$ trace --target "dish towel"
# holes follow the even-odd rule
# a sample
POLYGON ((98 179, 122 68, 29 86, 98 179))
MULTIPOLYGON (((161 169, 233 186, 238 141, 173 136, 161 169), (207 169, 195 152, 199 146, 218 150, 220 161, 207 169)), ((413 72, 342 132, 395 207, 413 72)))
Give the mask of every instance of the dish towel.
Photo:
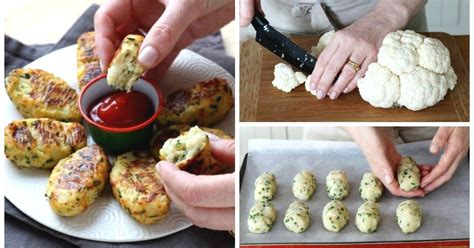
MULTIPOLYGON (((119 247, 123 248, 130 247, 234 247, 234 238, 226 231, 215 231, 201 228, 194 226, 174 234, 161 238, 148 241, 128 243, 112 243, 98 242, 76 238, 68 235, 63 234, 44 226, 25 215, 14 206, 5 197, 5 247, 43 247, 47 248, 62 247, 85 247, 89 248, 100 247, 119 247)), ((58 49, 75 44, 79 35, 85 32, 93 30, 93 17, 99 5, 91 5, 86 11, 75 23, 61 39, 57 44, 28 46, 10 37, 5 36, 5 74, 8 74, 13 69, 21 67, 46 54, 58 49)), ((234 58, 225 55, 222 38, 219 32, 199 40, 187 48, 211 60, 218 64, 234 76, 234 58)))

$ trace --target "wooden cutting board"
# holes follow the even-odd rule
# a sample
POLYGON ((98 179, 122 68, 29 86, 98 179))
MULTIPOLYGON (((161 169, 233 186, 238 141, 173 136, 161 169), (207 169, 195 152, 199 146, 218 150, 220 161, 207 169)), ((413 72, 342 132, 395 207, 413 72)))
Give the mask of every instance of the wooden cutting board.
MULTIPOLYGON (((434 106, 423 110, 414 112, 404 108, 381 109, 373 107, 361 98, 357 89, 348 94, 341 94, 337 100, 331 100, 327 97, 323 100, 318 100, 304 89, 304 84, 289 93, 285 93, 272 86, 271 82, 274 78, 273 71, 276 64, 283 61, 265 49, 259 48, 261 55, 261 68, 259 78, 249 83, 257 83, 258 87, 254 86, 257 92, 245 92, 245 86, 241 88, 241 104, 246 105, 256 100, 255 121, 376 121, 399 122, 417 122, 421 121, 434 122, 443 122, 447 121, 458 122, 469 122, 469 84, 468 69, 455 39, 446 33, 425 33, 426 36, 437 38, 449 49, 451 56, 451 63, 458 77, 458 83, 453 91, 449 91, 443 100, 434 106), (245 97, 250 97, 249 102, 245 97)), ((295 36, 290 38, 297 44, 309 51, 311 47, 318 43, 318 36, 295 36)), ((244 67, 251 68, 259 65, 254 62, 253 64, 241 65, 241 73, 247 73, 244 67)), ((246 117, 246 113, 242 113, 240 121, 253 121, 246 117)), ((246 111, 245 106, 240 111, 246 111)), ((254 73, 253 78, 259 75, 254 73)), ((241 59, 241 63, 246 60, 241 59)), ((241 82, 245 84, 250 82, 241 82)))

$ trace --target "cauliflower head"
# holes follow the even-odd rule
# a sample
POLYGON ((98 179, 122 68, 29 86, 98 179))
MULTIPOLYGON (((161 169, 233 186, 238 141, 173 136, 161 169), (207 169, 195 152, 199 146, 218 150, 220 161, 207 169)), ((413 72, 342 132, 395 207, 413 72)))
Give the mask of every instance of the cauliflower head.
POLYGON ((357 83, 361 97, 375 107, 388 108, 399 106, 404 106, 413 111, 417 111, 434 105, 443 99, 449 89, 453 90, 457 82, 457 77, 451 65, 449 50, 437 39, 429 38, 410 30, 405 31, 398 31, 390 33, 384 38, 382 47, 379 50, 377 62, 370 64, 368 70, 363 78, 359 79, 357 83))
POLYGON ((301 72, 294 72, 290 65, 284 63, 280 63, 276 65, 275 64, 274 73, 275 78, 272 82, 272 85, 278 89, 285 92, 290 92, 295 88, 301 84, 305 82, 306 78, 305 74, 301 72))

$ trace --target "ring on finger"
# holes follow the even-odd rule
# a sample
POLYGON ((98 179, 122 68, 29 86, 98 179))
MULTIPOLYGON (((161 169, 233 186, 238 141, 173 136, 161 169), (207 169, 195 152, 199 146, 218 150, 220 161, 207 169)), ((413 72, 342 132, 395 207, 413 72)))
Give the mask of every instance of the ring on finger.
POLYGON ((350 59, 348 59, 347 64, 348 65, 352 68, 357 72, 360 70, 360 65, 350 59))

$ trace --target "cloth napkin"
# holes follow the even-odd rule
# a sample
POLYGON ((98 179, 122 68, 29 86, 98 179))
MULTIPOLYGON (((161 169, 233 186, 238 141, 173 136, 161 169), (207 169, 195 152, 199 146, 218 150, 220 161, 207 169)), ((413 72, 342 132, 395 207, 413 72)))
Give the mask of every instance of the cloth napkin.
MULTIPOLYGON (((47 248, 62 247, 123 247, 234 247, 234 238, 226 231, 214 231, 194 226, 174 234, 161 238, 148 241, 128 243, 113 243, 99 242, 76 238, 71 236, 60 233, 45 226, 28 217, 19 210, 5 198, 5 247, 43 247, 47 248)), ((99 5, 92 5, 85 12, 56 44, 40 45, 28 46, 10 37, 5 36, 5 74, 16 68, 22 67, 27 64, 46 54, 56 50, 76 43, 77 39, 82 33, 93 30, 93 17, 99 5)), ((205 57, 218 64, 234 76, 235 62, 234 58, 225 55, 222 38, 219 32, 194 42, 188 49, 200 54, 205 57)))

